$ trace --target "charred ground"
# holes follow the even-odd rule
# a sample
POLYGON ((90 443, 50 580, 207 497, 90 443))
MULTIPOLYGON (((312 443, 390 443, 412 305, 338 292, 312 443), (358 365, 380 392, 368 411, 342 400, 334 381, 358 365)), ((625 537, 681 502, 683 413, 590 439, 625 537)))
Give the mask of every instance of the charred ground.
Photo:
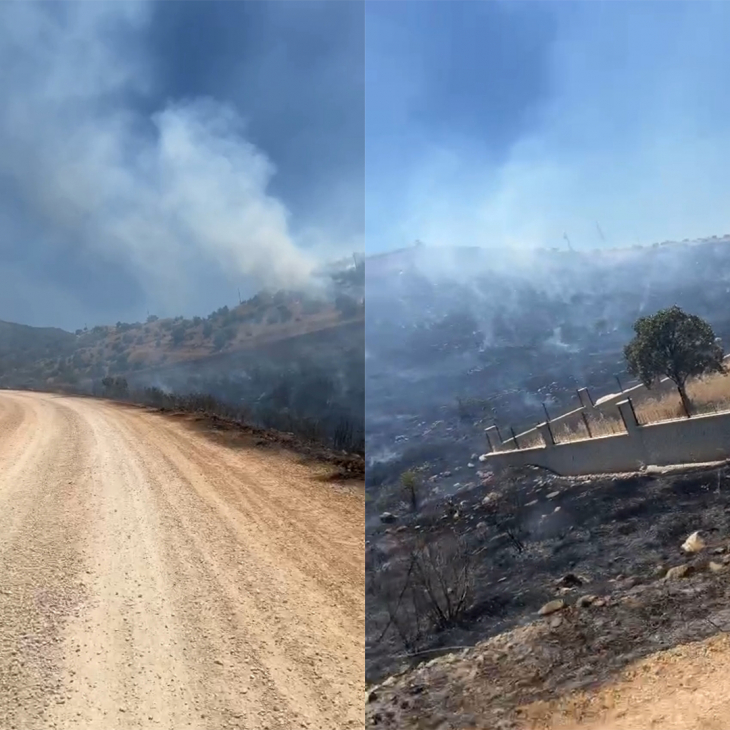
POLYGON ((441 250, 419 247, 403 252, 389 266, 387 256, 367 267, 366 378, 367 390, 366 429, 370 467, 368 481, 372 493, 396 481, 400 473, 418 462, 424 453, 444 461, 446 470, 465 466, 464 454, 485 452, 484 428, 496 422, 504 434, 532 427, 545 418, 543 403, 552 416, 578 406, 576 389, 587 385, 596 398, 617 390, 619 382, 625 387, 635 383, 626 373, 623 351, 637 317, 675 304, 706 319, 727 343, 730 339, 730 317, 726 306, 730 292, 730 242, 726 237, 694 242, 671 243, 630 249, 583 252, 542 251, 507 260, 482 249, 441 250))
MULTIPOLYGON (((454 495, 453 499, 432 501, 417 515, 402 514, 394 524, 371 525, 368 536, 367 673, 370 683, 456 647, 471 647, 483 640, 537 620, 540 607, 558 597, 573 605, 582 594, 596 595, 614 603, 621 595, 646 588, 647 610, 656 624, 645 623, 635 611, 625 629, 630 633, 632 645, 627 647, 625 634, 600 636, 603 657, 614 667, 675 640, 674 613, 661 617, 663 577, 669 568, 689 562, 679 547, 690 533, 700 529, 724 556, 730 533, 730 471, 725 465, 674 473, 644 473, 586 478, 564 478, 536 470, 523 470, 454 495), (411 557, 421 544, 446 557, 451 566, 468 556, 469 597, 461 613, 448 625, 439 627, 426 621, 416 622, 405 586, 411 557), (467 549, 460 553, 458 543, 467 549)), ((693 622, 719 608, 710 598, 707 603, 692 603, 693 622)), ((718 629, 702 621, 691 630, 707 635, 718 629)), ((449 588, 459 589, 452 572, 440 571, 449 588)), ((560 671, 561 681, 567 682, 573 675, 560 671)), ((529 691, 540 694, 538 686, 529 691)))

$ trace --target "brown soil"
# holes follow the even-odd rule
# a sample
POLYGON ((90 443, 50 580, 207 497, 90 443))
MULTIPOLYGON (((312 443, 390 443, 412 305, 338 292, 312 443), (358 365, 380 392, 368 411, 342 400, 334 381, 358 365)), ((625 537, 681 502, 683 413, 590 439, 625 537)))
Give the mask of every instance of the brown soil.
POLYGON ((526 730, 644 730, 654 728, 668 730, 726 730, 730 716, 730 682, 727 675, 727 667, 730 660, 730 636, 723 634, 702 642, 696 642, 653 655, 629 667, 618 680, 596 692, 582 692, 551 703, 539 703, 523 708, 526 730))
POLYGON ((246 728, 334 730, 362 727, 364 653, 363 490, 320 481, 332 469, 303 464, 284 452, 253 448, 234 450, 198 435, 174 419, 97 400, 5 391, 0 396, 0 712, 3 728, 169 728, 246 728))
POLYGON ((237 448, 268 448, 278 450, 303 457, 303 462, 328 465, 334 468, 320 477, 333 481, 352 480, 363 481, 365 473, 365 458, 357 454, 341 452, 313 443, 289 433, 254 427, 215 415, 183 413, 152 409, 147 409, 153 412, 165 413, 218 442, 227 446, 237 448))
MULTIPOLYGON (((716 573, 700 568, 708 563, 706 558, 695 558, 697 572, 690 578, 670 583, 658 579, 634 586, 632 580, 608 593, 602 592, 597 604, 582 609, 575 605, 577 594, 590 593, 584 589, 565 596, 569 607, 524 627, 504 633, 468 649, 442 656, 388 679, 371 690, 366 712, 369 726, 387 730, 549 730, 614 730, 636 730, 654 726, 642 722, 656 710, 656 718, 663 716, 654 703, 662 697, 664 676, 679 687, 691 677, 699 677, 698 661, 707 656, 720 668, 728 646, 725 632, 730 628, 730 612, 727 607, 730 596, 730 567, 716 573)), ((695 717, 688 706, 676 715, 677 724, 663 726, 680 728, 693 716, 698 724, 685 727, 720 727, 701 724, 713 709, 710 697, 695 717)), ((723 555, 722 561, 726 566, 730 558, 723 555)), ((721 709, 721 697, 713 705, 721 709)), ((697 685, 687 681, 687 690, 697 685)))

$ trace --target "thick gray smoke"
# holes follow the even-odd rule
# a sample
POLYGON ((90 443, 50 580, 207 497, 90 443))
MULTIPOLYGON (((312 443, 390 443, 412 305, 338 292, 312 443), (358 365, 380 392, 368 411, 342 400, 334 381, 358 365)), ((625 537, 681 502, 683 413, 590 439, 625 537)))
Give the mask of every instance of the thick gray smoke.
POLYGON ((148 89, 148 72, 141 37, 150 21, 150 6, 144 2, 78 2, 69 4, 12 2, 0 4, 0 81, 4 99, 0 105, 0 184, 5 192, 0 198, 4 234, 39 238, 48 246, 72 247, 132 272, 151 304, 175 312, 185 303, 202 266, 237 281, 250 280, 261 286, 296 287, 305 284, 316 262, 315 253, 329 252, 329 243, 323 231, 309 231, 304 241, 293 234, 286 206, 267 191, 276 169, 266 155, 246 140, 244 123, 231 108, 210 99, 173 100, 148 114, 138 113, 130 100, 143 98, 148 89))

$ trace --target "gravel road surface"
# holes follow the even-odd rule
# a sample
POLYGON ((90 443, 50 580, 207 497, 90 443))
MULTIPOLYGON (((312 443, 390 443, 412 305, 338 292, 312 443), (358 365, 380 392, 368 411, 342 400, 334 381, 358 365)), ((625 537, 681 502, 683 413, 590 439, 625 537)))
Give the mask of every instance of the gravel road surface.
POLYGON ((11 729, 67 728, 77 730, 153 729, 340 730, 364 727, 364 498, 361 490, 319 480, 324 468, 302 465, 296 457, 263 449, 232 449, 205 437, 171 417, 96 400, 35 393, 0 391, 0 727, 11 729))

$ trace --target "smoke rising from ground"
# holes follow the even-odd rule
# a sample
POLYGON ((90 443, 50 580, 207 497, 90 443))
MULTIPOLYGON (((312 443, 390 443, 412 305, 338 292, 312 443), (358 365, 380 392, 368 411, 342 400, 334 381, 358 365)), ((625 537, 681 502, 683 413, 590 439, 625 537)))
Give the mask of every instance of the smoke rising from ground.
MULTIPOLYGON (((402 193, 390 209, 391 220, 382 229, 381 249, 406 245, 417 238, 433 245, 477 245, 521 250, 544 246, 567 247, 562 235, 567 232, 575 248, 584 250, 719 235, 730 232, 730 214, 724 202, 730 194, 730 182, 726 172, 730 163, 730 109, 724 73, 730 59, 726 38, 730 25, 730 5, 710 2, 634 3, 493 3, 487 10, 465 2, 459 10, 485 33, 496 23, 504 32, 502 56, 470 46, 461 20, 445 22, 439 36, 457 35, 449 61, 453 89, 462 86, 470 93, 449 98, 451 105, 471 108, 475 128, 431 135, 399 184, 402 193), (483 110, 479 97, 500 99, 507 71, 510 85, 526 93, 513 119, 506 103, 483 110), (515 131, 495 148, 489 146, 505 126, 515 131), (546 31, 534 38, 538 25, 546 31)), ((400 27, 388 27, 390 34, 403 33, 390 43, 402 56, 409 54, 406 33, 422 17, 414 12, 400 27)), ((415 58, 397 58, 400 69, 429 65, 429 47, 439 47, 437 38, 430 38, 415 58)), ((434 70, 432 79, 415 74, 420 95, 416 103, 442 93, 434 70)))
POLYGON ((333 247, 325 231, 295 232, 286 206, 268 191, 276 165, 246 139, 245 123, 232 108, 210 98, 174 99, 147 114, 139 111, 150 89, 142 37, 150 18, 150 6, 143 2, 47 4, 11 2, 0 5, 0 82, 4 91, 0 111, 0 216, 5 236, 41 240, 47 248, 78 257, 92 255, 133 275, 149 306, 177 314, 189 300, 202 271, 236 282, 249 281, 260 287, 293 288, 305 285, 320 253, 331 255, 333 247))

